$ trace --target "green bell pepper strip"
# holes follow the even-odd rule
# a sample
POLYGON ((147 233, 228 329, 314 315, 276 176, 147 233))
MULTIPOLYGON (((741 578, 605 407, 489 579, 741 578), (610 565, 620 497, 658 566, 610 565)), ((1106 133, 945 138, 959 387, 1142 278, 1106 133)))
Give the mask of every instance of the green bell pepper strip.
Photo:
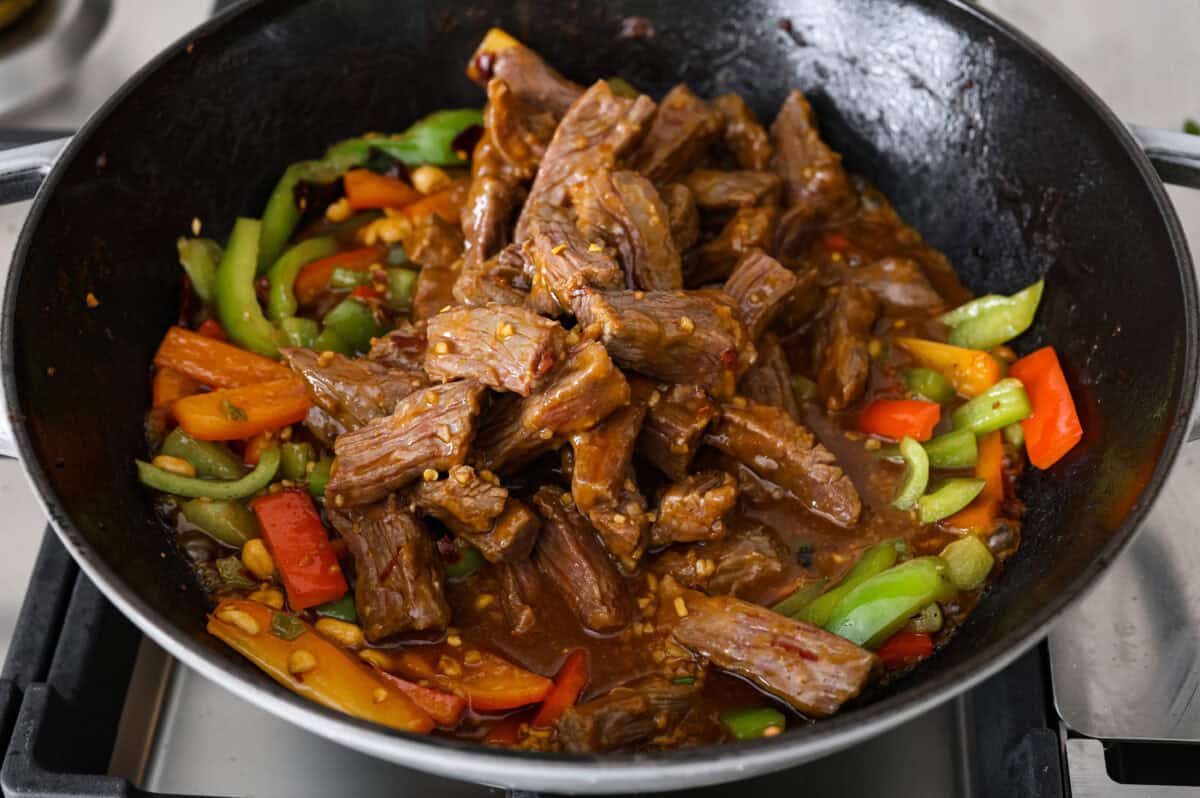
POLYGON ((918 441, 906 436, 899 442, 899 449, 906 465, 905 473, 900 486, 891 503, 893 507, 902 510, 911 510, 925 491, 929 478, 930 461, 925 449, 918 441))
POLYGON ((944 622, 944 617, 940 607, 936 602, 932 602, 910 620, 908 626, 909 630, 915 633, 934 634, 942 629, 944 622))
POLYGON ((314 450, 311 444, 304 442, 286 442, 280 445, 281 461, 280 470, 283 478, 294 481, 303 481, 307 476, 307 463, 314 459, 314 450))
POLYGON ((306 626, 300 619, 286 613, 276 611, 272 613, 270 631, 275 636, 288 641, 294 640, 306 631, 306 626))
POLYGON ((386 265, 395 267, 411 265, 411 261, 406 252, 402 244, 396 243, 389 248, 386 260, 386 265))
POLYGON ((170 472, 140 460, 136 461, 139 479, 146 486, 167 493, 193 498, 208 498, 218 500, 231 500, 245 498, 267 487, 277 472, 280 462, 279 447, 271 446, 261 453, 259 463, 251 472, 237 480, 219 481, 184 476, 170 472))
POLYGON ((800 588, 771 607, 772 611, 787 616, 792 616, 803 609, 824 592, 827 583, 826 579, 822 578, 800 588))
POLYGON ((793 616, 797 620, 804 621, 817 626, 824 626, 835 608, 845 596, 859 585, 894 565, 898 556, 899 540, 888 540, 875 545, 867 549, 838 585, 820 596, 793 616))
POLYGON ((256 274, 264 274, 279 258, 302 216, 302 212, 295 202, 295 186, 302 181, 329 183, 338 179, 344 171, 358 163, 352 158, 312 160, 293 163, 287 168, 270 195, 262 216, 262 226, 258 246, 256 274))
POLYGON ((371 282, 372 276, 369 272, 352 270, 338 267, 330 274, 329 287, 335 291, 348 291, 371 282))
POLYGON ((1025 289, 1009 297, 988 295, 969 302, 939 317, 941 321, 952 328, 948 340, 951 345, 976 349, 986 349, 1006 343, 1024 332, 1031 325, 1044 290, 1044 281, 1040 280, 1025 289))
POLYGON ((952 384, 941 374, 934 370, 926 368, 909 368, 904 371, 903 377, 906 385, 911 392, 919 397, 938 403, 947 402, 955 396, 956 392, 952 384))
POLYGON ((248 589, 257 587, 257 582, 250 576, 237 556, 230 556, 214 560, 214 564, 223 582, 230 587, 248 589))
POLYGON ((459 166, 467 163, 470 153, 461 158, 454 148, 454 140, 468 128, 483 125, 483 113, 476 109, 449 109, 435 112, 419 120, 399 135, 362 137, 346 140, 333 145, 326 153, 325 160, 364 162, 371 149, 376 149, 410 166, 429 164, 439 166, 459 166))
POLYGON ((783 732, 786 726, 786 718, 782 713, 773 708, 761 707, 725 712, 719 715, 720 721, 736 739, 741 740, 759 739, 765 736, 772 736, 783 732))
POLYGON ((456 542, 456 549, 460 556, 456 560, 445 564, 445 576, 451 580, 461 580, 471 575, 486 562, 482 554, 474 547, 456 542))
POLYGON ((978 447, 976 435, 968 429, 959 429, 936 437, 923 444, 931 467, 943 469, 957 469, 974 467, 978 458, 978 447))
POLYGON ((333 329, 326 328, 316 337, 311 346, 314 351, 320 352, 331 351, 350 357, 356 354, 353 348, 333 329))
POLYGON ((236 456, 222 443, 196 440, 190 437, 177 426, 165 439, 159 453, 185 460, 193 466, 200 477, 228 480, 237 479, 245 474, 246 470, 240 457, 236 456))
POLYGON ((364 352, 370 349, 372 339, 384 335, 386 329, 369 306, 355 297, 347 297, 327 313, 322 321, 326 331, 332 330, 353 353, 364 352))
POLYGON ((214 298, 217 267, 223 256, 223 250, 215 241, 205 238, 192 238, 180 237, 177 241, 178 260, 188 276, 194 291, 204 302, 212 302, 214 298))
POLYGON ((912 616, 953 589, 944 576, 945 563, 936 557, 921 557, 894 566, 863 582, 847 594, 833 611, 824 628, 870 650, 876 648, 906 624, 912 616))
POLYGON ((797 401, 802 402, 806 402, 813 401, 817 396, 817 387, 814 381, 801 375, 793 375, 791 379, 792 388, 797 401))
POLYGON ((947 480, 930 493, 920 497, 918 503, 920 523, 925 524, 935 523, 957 512, 965 507, 979 495, 986 483, 984 479, 968 478, 954 478, 947 480))
POLYGON ((278 323, 281 330, 290 346, 313 348, 320 334, 320 324, 314 320, 302 317, 292 317, 282 318, 278 323))
POLYGON ((946 545, 940 555, 947 563, 947 576, 960 591, 973 591, 982 585, 994 566, 994 557, 985 543, 973 535, 967 535, 946 545))
POLYGON ((952 418, 954 429, 967 429, 978 436, 998 430, 1029 417, 1032 413, 1032 407, 1022 382, 1012 378, 1006 378, 998 382, 986 391, 967 402, 954 411, 952 418))
POLYGON ((1007 426, 1003 429, 1003 436, 1006 442, 1018 449, 1024 447, 1025 440, 1023 426, 1019 423, 1014 423, 1007 426))
POLYGON ((192 499, 180 505, 180 509, 187 521, 194 525, 219 542, 232 547, 239 548, 249 540, 260 537, 260 530, 255 515, 241 501, 214 501, 203 499, 192 499))
POLYGON ((255 269, 261 223, 255 219, 239 218, 235 223, 225 252, 217 271, 216 288, 216 305, 220 322, 232 342, 261 355, 277 358, 279 346, 285 343, 283 334, 266 319, 258 302, 255 287, 255 269))
POLYGON ((314 607, 314 611, 318 616, 331 618, 351 623, 358 623, 359 618, 352 594, 346 594, 342 598, 319 605, 314 607))
POLYGON ((413 297, 418 276, 418 272, 404 268, 387 268, 388 280, 388 304, 391 309, 401 312, 406 312, 411 309, 413 297))
POLYGON ((673 684, 682 685, 690 685, 696 683, 696 678, 689 676, 684 676, 682 677, 676 677, 671 680, 673 684))
POLYGON ((298 272, 308 263, 338 253, 339 247, 336 240, 331 237, 320 237, 305 240, 288 249, 272 264, 268 272, 269 285, 267 309, 267 317, 275 322, 285 318, 295 316, 299 307, 293 288, 298 272))
POLYGON ((329 457, 323 457, 315 466, 308 476, 309 493, 316 498, 323 498, 326 486, 330 478, 330 472, 332 465, 333 459, 329 457))

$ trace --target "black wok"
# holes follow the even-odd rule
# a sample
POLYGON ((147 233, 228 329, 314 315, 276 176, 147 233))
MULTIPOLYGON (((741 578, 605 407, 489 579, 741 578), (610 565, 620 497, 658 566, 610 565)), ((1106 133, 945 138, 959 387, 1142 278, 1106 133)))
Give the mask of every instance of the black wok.
MULTIPOLYGON (((1041 638, 1052 621, 1093 582, 1135 533, 1185 438, 1197 380, 1197 295, 1189 253, 1161 183, 1131 135, 1080 81, 1033 44, 981 12, 957 2, 881 0, 637 0, 556 6, 494 0, 402 4, 386 0, 263 0, 206 23, 139 73, 72 139, 46 179, 18 244, 3 307, 4 384, 20 456, 54 526, 83 569, 128 616, 176 657, 239 696, 326 737, 385 759, 453 777, 522 788, 564 791, 651 791, 737 779, 809 760, 881 732, 974 685, 1041 638), (320 153, 328 142, 369 129, 399 129, 434 108, 482 104, 482 93, 463 76, 464 58, 493 23, 509 29, 577 81, 618 74, 657 96, 681 79, 703 94, 737 90, 768 120, 790 87, 802 87, 818 110, 825 135, 852 170, 865 174, 934 245, 944 250, 976 292, 1016 290, 1045 274, 1048 289, 1036 325, 1018 344, 1022 351, 1052 341, 1062 355, 1087 431, 1082 445, 1049 472, 1030 471, 1021 489, 1028 506, 1022 548, 945 650, 904 680, 830 720, 761 742, 651 754, 599 756, 518 753, 387 731, 293 697, 204 633, 202 594, 155 519, 131 463, 144 449, 142 426, 154 349, 176 313, 180 284, 173 243, 199 216, 208 235, 224 237, 236 215, 257 215, 273 182, 289 162, 320 153), (654 30, 621 25, 629 15, 647 17, 654 30)), ((1186 177, 1186 153, 1166 158, 1176 177, 1186 177)), ((24 152, 25 180, 38 174, 37 152, 24 152)))

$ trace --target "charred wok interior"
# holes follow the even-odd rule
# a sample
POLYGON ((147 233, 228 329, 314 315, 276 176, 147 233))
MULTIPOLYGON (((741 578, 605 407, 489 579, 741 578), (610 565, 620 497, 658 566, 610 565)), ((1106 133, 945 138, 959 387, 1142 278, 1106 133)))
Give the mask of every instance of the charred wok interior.
POLYGON ((181 238, 178 252, 190 285, 178 320, 158 349, 148 430, 153 453, 137 470, 212 600, 208 629, 284 685, 315 701, 388 726, 537 750, 596 751, 674 747, 774 735, 824 717, 931 656, 950 637, 1021 540, 1015 484, 1026 462, 1048 469, 1083 435, 1053 348, 1018 357, 1007 344, 1032 324, 1043 286, 972 300, 951 267, 822 141, 812 107, 794 90, 768 125, 736 95, 702 98, 682 84, 655 101, 620 79, 574 84, 509 35, 493 29, 467 63, 485 108, 438 111, 399 135, 365 134, 287 169, 259 219, 238 219, 227 242, 181 238))

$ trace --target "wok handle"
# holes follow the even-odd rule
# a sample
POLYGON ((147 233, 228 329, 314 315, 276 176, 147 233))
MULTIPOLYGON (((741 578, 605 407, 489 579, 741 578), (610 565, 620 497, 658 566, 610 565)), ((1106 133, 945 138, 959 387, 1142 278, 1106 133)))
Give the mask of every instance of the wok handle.
POLYGON ((1200 136, 1181 132, 1133 125, 1129 125, 1133 134, 1151 161, 1163 181, 1172 184, 1196 189, 1200 189, 1200 136))
POLYGON ((56 132, 40 131, 13 133, 0 131, 0 205, 31 199, 35 194, 69 140, 69 136, 56 132))

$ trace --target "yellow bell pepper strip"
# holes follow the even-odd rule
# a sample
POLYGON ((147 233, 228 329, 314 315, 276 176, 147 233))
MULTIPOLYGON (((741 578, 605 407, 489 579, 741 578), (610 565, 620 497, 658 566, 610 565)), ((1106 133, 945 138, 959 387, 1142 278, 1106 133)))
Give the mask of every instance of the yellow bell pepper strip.
POLYGON ((848 593, 864 582, 894 565, 898 556, 899 540, 888 540, 875 545, 867 549, 838 585, 820 596, 799 612, 793 615, 795 619, 807 622, 817 626, 825 626, 833 610, 848 593))
POLYGON ((1013 363, 1009 374, 1023 383, 1032 404, 1032 415, 1021 422, 1028 454, 1031 462, 1038 468, 1045 469, 1050 467, 1064 456, 1082 439, 1083 430, 1071 394, 1056 353, 1053 347, 1044 347, 1013 363))
POLYGON ((289 378, 292 372, 286 367, 271 359, 208 336, 179 327, 172 327, 168 331, 156 353, 154 362, 157 367, 173 369, 204 385, 216 388, 230 388, 289 378))
POLYGON ((467 162, 470 146, 460 151, 454 142, 472 127, 483 127, 483 113, 476 109, 448 109, 435 112, 419 120, 403 132, 393 136, 375 135, 346 140, 333 145, 326 153, 326 160, 364 162, 373 148, 410 166, 426 164, 437 166, 461 166, 467 162))
POLYGON ((978 435, 1001 430, 1008 425, 1028 418, 1032 412, 1032 406, 1022 382, 1013 378, 1007 378, 998 382, 983 393, 967 402, 954 411, 952 417, 954 429, 967 429, 978 435))
POLYGON ((994 566, 994 557, 984 542, 972 535, 967 535, 946 545, 940 555, 947 562, 947 576, 960 591, 971 591, 981 587, 994 566))
POLYGON ((1004 448, 1001 432, 993 432, 978 438, 978 457, 975 468, 975 477, 984 481, 984 488, 971 504, 940 523, 945 528, 983 536, 991 532, 999 515, 1004 496, 1003 471, 1004 448))
POLYGON ((212 302, 214 298, 217 266, 223 255, 222 247, 214 241, 206 238, 190 238, 182 237, 177 240, 177 251, 180 264, 188 276, 193 290, 205 302, 212 302))
POLYGON ((979 395, 996 383, 999 378, 1000 368, 996 360, 989 353, 926 340, 908 337, 897 337, 894 342, 910 354, 919 366, 937 371, 950 382, 958 393, 969 398, 979 395))
POLYGON ((266 430, 274 430, 302 420, 312 405, 303 381, 295 378, 290 378, 237 388, 223 389, 186 397, 175 402, 171 409, 180 426, 191 437, 198 440, 242 440, 266 430))
POLYGON ((1040 280, 1025 289, 1009 297, 998 295, 989 295, 975 299, 939 317, 942 322, 951 328, 949 343, 958 346, 975 349, 987 349, 1004 344, 1023 333, 1031 325, 1043 293, 1044 281, 1040 280))
POLYGON ((235 223, 226 250, 217 270, 215 300, 219 319, 231 341, 242 347, 267 357, 278 358, 278 348, 285 343, 282 334, 266 318, 258 302, 255 286, 257 260, 259 248, 260 222, 254 219, 240 218, 235 223))
POLYGON ((299 307, 293 287, 297 277, 302 268, 308 264, 335 255, 339 249, 337 242, 333 237, 319 237, 305 240, 288 249, 273 263, 268 272, 269 287, 267 309, 267 315, 270 320, 278 322, 285 318, 295 316, 299 307))
POLYGON ((379 677, 355 657, 319 636, 306 623, 302 633, 289 640, 271 633, 272 617, 276 611, 262 604, 242 599, 228 599, 220 603, 209 617, 207 628, 209 632, 236 650, 281 684, 299 695, 349 715, 405 731, 427 733, 435 727, 435 721, 402 691, 379 677))
POLYGON ((924 447, 910 437, 904 437, 899 444, 899 449, 906 465, 905 473, 896 495, 890 504, 898 510, 909 510, 916 506, 923 494, 929 481, 929 459, 924 447))
POLYGON ((279 452, 276 447, 265 451, 254 470, 237 480, 212 480, 186 476, 165 470, 140 460, 136 461, 139 479, 146 486, 162 492, 192 498, 208 498, 218 500, 233 500, 247 497, 267 487, 277 472, 279 465, 279 452))
POLYGON ((986 484, 984 480, 973 478, 953 478, 945 481, 938 487, 918 500, 919 517, 922 524, 932 524, 950 516, 966 507, 980 494, 986 484))
POLYGON ((913 615, 932 602, 953 594, 954 588, 944 575, 946 563, 937 557, 920 557, 894 566, 861 583, 843 597, 824 626, 829 631, 870 649, 875 649, 903 627, 913 615))

